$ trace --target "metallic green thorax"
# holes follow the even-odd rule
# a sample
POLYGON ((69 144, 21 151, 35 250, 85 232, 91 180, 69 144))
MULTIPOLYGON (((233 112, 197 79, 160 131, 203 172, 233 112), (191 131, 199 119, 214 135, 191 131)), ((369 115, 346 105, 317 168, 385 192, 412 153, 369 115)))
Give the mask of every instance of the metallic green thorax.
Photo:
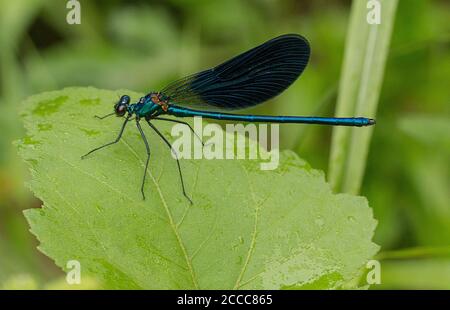
POLYGON ((161 106, 152 101, 151 97, 152 93, 140 98, 138 102, 134 104, 130 104, 128 107, 128 113, 136 115, 137 118, 143 118, 147 117, 148 118, 151 116, 156 116, 161 114, 164 113, 161 106))

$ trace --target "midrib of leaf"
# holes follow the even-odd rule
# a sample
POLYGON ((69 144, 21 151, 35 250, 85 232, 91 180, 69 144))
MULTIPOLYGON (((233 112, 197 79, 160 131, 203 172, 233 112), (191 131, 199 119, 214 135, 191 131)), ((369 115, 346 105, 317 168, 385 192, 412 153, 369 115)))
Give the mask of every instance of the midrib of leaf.
MULTIPOLYGON (((63 158, 61 157, 59 158, 67 164, 67 165, 76 170, 90 177, 99 183, 110 189, 115 192, 116 192, 120 197, 122 193, 118 190, 107 183, 103 181, 94 175, 86 171, 79 168, 79 167, 72 164, 63 158)), ((149 211, 152 212, 155 217, 164 222, 168 222, 166 220, 162 218, 155 212, 149 211)), ((127 196, 125 194, 124 198, 131 202, 133 202, 133 200, 127 196)))
MULTIPOLYGON (((59 159, 70 167, 90 177, 97 182, 102 185, 110 189, 120 196, 121 192, 107 183, 103 181, 94 175, 86 171, 81 169, 77 166, 74 165, 62 157, 58 157, 59 159)), ((131 276, 121 268, 114 264, 113 265, 113 261, 108 254, 105 247, 101 242, 94 230, 88 222, 86 222, 89 229, 95 238, 102 247, 102 249, 105 255, 109 260, 109 263, 119 270, 128 277, 130 281, 134 283, 137 287, 144 288, 137 284, 132 276, 131 276)), ((85 222, 76 208, 66 200, 60 192, 55 189, 55 193, 74 211, 83 222, 85 222)), ((181 266, 175 262, 155 251, 152 253, 180 268, 185 270, 184 266, 181 266)), ((137 155, 131 147, 122 139, 125 144, 130 150, 137 159, 142 163, 141 159, 137 155)), ((154 216, 163 222, 168 223, 167 221, 159 216, 159 214, 152 212, 154 216)), ((125 196, 131 203, 132 201, 129 197, 125 196)), ((150 173, 150 177, 154 180, 153 176, 150 173)), ((55 135, 53 135, 55 139, 59 138, 55 135)))
MULTIPOLYGON (((172 216, 166 201, 160 187, 158 183, 149 169, 148 168, 146 172, 151 179, 155 186, 160 196, 163 205, 165 210, 168 217, 170 226, 177 240, 179 246, 183 254, 187 266, 190 273, 193 284, 195 289, 199 289, 196 277, 193 268, 191 261, 188 255, 185 247, 172 216)), ((121 139, 122 143, 127 146, 130 151, 136 158, 140 162, 143 167, 145 167, 144 163, 138 155, 124 139, 121 139)))
MULTIPOLYGON (((101 184, 113 190, 119 195, 122 194, 118 190, 113 187, 112 188, 109 184, 102 181, 94 175, 91 174, 77 167, 66 160, 62 158, 60 159, 72 168, 79 171, 84 174, 92 178, 101 184)), ((156 251, 152 251, 152 253, 165 260, 182 269, 186 269, 185 268, 174 261, 164 256, 156 251)), ((152 212, 154 216, 160 220, 165 223, 169 223, 164 219, 159 216, 159 214, 152 212)), ((67 201, 63 198, 62 194, 57 191, 56 191, 61 198, 65 201, 67 201)), ((94 231, 90 225, 89 224, 89 228, 94 234, 95 235, 94 231)), ((131 281, 135 282, 132 277, 129 277, 131 281)), ((126 274, 124 271, 119 268, 117 269, 121 270, 124 274, 126 274)), ((104 248, 105 250, 105 255, 108 256, 106 252, 106 248, 104 248)), ((74 210, 77 210, 72 206, 70 207, 74 210)), ((76 211, 77 213, 80 217, 81 219, 81 215, 76 211)), ((99 242, 100 244, 100 240, 95 236, 94 235, 99 242)), ((112 260, 108 263, 112 264, 112 260)), ((127 197, 131 202, 132 200, 127 197)))
MULTIPOLYGON (((119 195, 122 193, 116 189, 108 184, 109 183, 104 182, 97 177, 78 167, 72 164, 68 161, 62 157, 59 157, 62 161, 72 168, 90 177, 99 183, 110 189, 114 191, 119 195)), ((91 225, 87 222, 90 231, 91 231, 95 238, 102 247, 102 249, 106 257, 109 258, 109 263, 122 272, 123 274, 128 276, 129 280, 136 284, 136 286, 143 287, 139 285, 135 282, 133 277, 129 275, 122 269, 117 266, 118 265, 113 264, 113 261, 108 254, 105 247, 101 242, 91 225)), ((153 251, 152 253, 178 267, 182 269, 186 269, 182 266, 181 266, 174 261, 162 255, 156 251, 153 251)), ((65 199, 59 191, 55 190, 55 191, 68 206, 75 211, 78 216, 82 221, 82 218, 78 210, 65 199)), ((161 218, 156 212, 152 212, 154 216, 163 222, 168 223, 165 219, 161 218)), ((131 202, 132 200, 125 196, 131 202)), ((136 155, 133 150, 131 151, 136 155)), ((130 146, 127 144, 128 148, 130 146)))

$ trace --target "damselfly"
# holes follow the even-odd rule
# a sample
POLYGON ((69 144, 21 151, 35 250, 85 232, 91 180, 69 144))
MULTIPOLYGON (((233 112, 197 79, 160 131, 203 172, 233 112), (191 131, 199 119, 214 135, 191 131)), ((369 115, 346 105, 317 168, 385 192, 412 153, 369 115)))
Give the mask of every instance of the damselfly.
MULTIPOLYGON (((250 122, 289 123, 323 124, 328 125, 353 126, 367 126, 375 124, 375 120, 363 117, 336 118, 332 117, 248 115, 225 113, 220 111, 252 107, 278 95, 290 86, 300 75, 307 65, 310 55, 310 49, 308 41, 300 35, 294 34, 287 34, 272 39, 215 67, 186 77, 171 83, 159 92, 151 92, 140 98, 138 102, 132 104, 129 95, 123 95, 114 106, 114 112, 98 118, 102 119, 112 115, 125 118, 117 138, 111 142, 96 148, 81 157, 83 158, 98 150, 116 143, 121 139, 126 126, 133 119, 145 145, 147 154, 141 186, 141 194, 145 200, 144 187, 150 156, 150 148, 146 137, 140 123, 142 119, 157 133, 169 148, 173 151, 171 144, 153 124, 154 120, 186 124, 195 135, 193 128, 187 123, 180 120, 161 117, 163 115, 170 115, 181 118, 199 116, 209 119, 250 122)), ((183 195, 192 203, 186 192, 178 156, 174 152, 180 178, 183 195)))

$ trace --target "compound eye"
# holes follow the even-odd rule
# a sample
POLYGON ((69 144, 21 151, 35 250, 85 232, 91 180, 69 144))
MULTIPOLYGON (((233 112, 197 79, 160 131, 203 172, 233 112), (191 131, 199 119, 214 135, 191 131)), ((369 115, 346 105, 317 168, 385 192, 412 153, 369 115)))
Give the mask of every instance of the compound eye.
POLYGON ((120 104, 118 105, 117 106, 115 110, 116 115, 119 116, 124 116, 126 112, 127 109, 125 105, 120 104))
POLYGON ((130 102, 130 97, 127 95, 123 95, 122 97, 121 95, 120 102, 119 100, 120 104, 124 105, 128 105, 130 102))

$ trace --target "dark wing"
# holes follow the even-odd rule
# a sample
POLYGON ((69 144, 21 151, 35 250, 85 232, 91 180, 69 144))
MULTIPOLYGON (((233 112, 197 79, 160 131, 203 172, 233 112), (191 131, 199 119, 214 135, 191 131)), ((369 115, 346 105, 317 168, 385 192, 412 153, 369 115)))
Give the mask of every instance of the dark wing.
POLYGON ((239 109, 256 105, 276 96, 282 92, 292 84, 304 70, 308 62, 310 54, 310 48, 306 39, 299 35, 293 34, 286 34, 268 41, 211 69, 203 71, 176 81, 164 88, 161 92, 173 104, 195 108, 239 109))

